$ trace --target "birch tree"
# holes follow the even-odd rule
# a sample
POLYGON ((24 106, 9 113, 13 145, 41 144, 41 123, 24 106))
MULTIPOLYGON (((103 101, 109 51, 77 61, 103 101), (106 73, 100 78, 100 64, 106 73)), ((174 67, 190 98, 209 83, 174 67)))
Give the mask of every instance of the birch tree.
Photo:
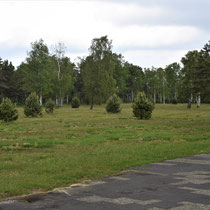
POLYGON ((18 67, 19 69, 22 73, 23 89, 28 92, 33 92, 35 91, 39 96, 39 100, 41 105, 42 105, 43 95, 48 93, 49 89, 51 75, 49 65, 49 51, 47 46, 41 38, 39 41, 36 41, 30 44, 32 48, 30 52, 28 52, 28 57, 26 58, 26 62, 24 62, 18 67))
POLYGON ((63 76, 61 74, 61 66, 62 58, 64 57, 65 49, 65 45, 62 43, 58 43, 55 47, 54 52, 55 50, 55 55, 54 55, 57 67, 56 69, 57 71, 57 81, 58 89, 59 89, 57 93, 56 94, 56 106, 59 107, 63 105, 63 100, 61 86, 62 85, 61 82, 63 76))
POLYGON ((55 45, 53 58, 54 60, 56 76, 55 81, 54 79, 55 84, 56 104, 57 107, 59 107, 63 105, 63 101, 65 96, 67 96, 67 102, 68 100, 69 92, 71 92, 71 90, 73 87, 73 70, 74 64, 72 63, 71 62, 69 58, 65 56, 66 48, 64 44, 62 43, 57 43, 59 44, 55 45))
POLYGON ((87 58, 82 60, 82 65, 80 66, 84 67, 81 69, 83 78, 86 95, 86 97, 89 101, 91 105, 89 109, 93 109, 93 105, 96 104, 100 104, 106 101, 110 95, 112 95, 115 90, 115 80, 113 79, 114 63, 112 57, 112 41, 108 40, 107 36, 102 36, 104 37, 93 39, 89 50, 90 54, 87 58))

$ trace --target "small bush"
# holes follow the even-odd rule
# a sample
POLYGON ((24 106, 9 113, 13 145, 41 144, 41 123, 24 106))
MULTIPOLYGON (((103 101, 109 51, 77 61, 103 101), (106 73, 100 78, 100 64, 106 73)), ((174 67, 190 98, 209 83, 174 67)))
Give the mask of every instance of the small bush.
POLYGON ((16 108, 15 109, 15 104, 13 104, 9 98, 5 98, 0 105, 0 120, 2 120, 6 122, 9 122, 14 121, 18 119, 18 112, 16 108))
POLYGON ((141 92, 140 91, 135 99, 134 104, 132 105, 134 116, 139 119, 150 119, 151 117, 152 112, 154 108, 154 105, 149 101, 148 100, 146 97, 145 93, 141 92))
POLYGON ((177 104, 178 103, 176 98, 173 98, 171 101, 172 104, 177 104))
POLYGON ((120 106, 121 102, 121 99, 115 94, 109 98, 106 105, 106 111, 109 113, 119 113, 121 110, 120 106))
POLYGON ((80 101, 78 97, 74 97, 72 100, 71 104, 72 108, 79 108, 80 104, 80 101))
POLYGON ((45 106, 45 110, 49 115, 49 113, 53 113, 55 105, 55 102, 51 99, 50 99, 46 102, 45 106))
POLYGON ((26 100, 26 101, 24 109, 24 113, 27 117, 32 116, 30 117, 35 117, 39 115, 42 115, 42 107, 39 102, 39 99, 36 93, 34 92, 30 94, 26 100))

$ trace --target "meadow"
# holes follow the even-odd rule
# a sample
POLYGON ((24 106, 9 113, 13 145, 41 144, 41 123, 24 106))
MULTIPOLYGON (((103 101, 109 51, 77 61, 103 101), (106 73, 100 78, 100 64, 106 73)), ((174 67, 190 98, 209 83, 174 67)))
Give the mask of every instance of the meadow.
POLYGON ((42 117, 32 118, 26 118, 23 113, 23 108, 19 107, 18 109, 20 116, 18 120, 12 123, 8 123, 0 122, 0 199, 7 197, 51 190, 57 187, 68 186, 72 184, 86 180, 96 180, 109 175, 118 173, 123 170, 134 166, 181 157, 210 152, 210 105, 202 105, 198 110, 194 104, 190 110, 186 108, 187 104, 171 105, 155 105, 151 120, 138 120, 133 117, 131 104, 123 104, 121 113, 117 114, 108 114, 105 110, 105 106, 95 106, 91 112, 88 106, 82 106, 78 109, 72 109, 69 105, 55 110, 54 114, 48 114, 44 113, 42 117))

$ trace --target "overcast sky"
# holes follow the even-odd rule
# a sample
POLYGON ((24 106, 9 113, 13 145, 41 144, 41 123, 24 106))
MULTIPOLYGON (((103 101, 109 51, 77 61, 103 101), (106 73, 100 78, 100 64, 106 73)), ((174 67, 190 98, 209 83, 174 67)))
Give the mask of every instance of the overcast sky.
POLYGON ((0 37, 0 58, 11 60, 15 66, 19 65, 27 56, 27 51, 30 51, 30 43, 42 38, 51 50, 53 45, 59 42, 63 42, 67 48, 67 54, 73 62, 77 57, 87 56, 89 47, 93 38, 97 38, 106 35, 113 41, 113 52, 121 53, 128 62, 144 67, 164 67, 173 62, 180 62, 180 59, 190 50, 201 49, 206 42, 210 39, 210 0, 100 0, 90 1, 86 0, 64 1, 46 1, 48 0, 33 1, 29 0, 25 1, 5 1, 0 1, 0 18, 1 22, 0 37))

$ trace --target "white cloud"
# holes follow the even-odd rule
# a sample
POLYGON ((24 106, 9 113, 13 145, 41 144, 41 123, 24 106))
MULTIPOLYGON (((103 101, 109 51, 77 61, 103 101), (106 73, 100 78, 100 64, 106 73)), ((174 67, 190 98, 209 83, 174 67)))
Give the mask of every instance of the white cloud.
POLYGON ((116 47, 130 48, 137 47, 164 47, 171 46, 175 44, 183 44, 198 39, 204 33, 196 28, 188 26, 129 26, 127 27, 120 28, 111 34, 114 38, 116 47))
POLYGON ((146 23, 150 20, 155 19, 158 17, 164 17, 167 13, 166 11, 161 8, 156 6, 150 7, 141 6, 137 4, 130 2, 130 4, 121 4, 114 2, 116 3, 111 3, 107 4, 103 3, 104 4, 98 3, 97 6, 103 8, 103 9, 94 11, 98 14, 96 15, 99 16, 104 20, 110 22, 115 25, 119 26, 120 25, 134 25, 138 23, 139 21, 142 22, 146 23))
MULTIPOLYGON (((205 32, 193 26, 182 26, 181 24, 173 25, 152 25, 150 21, 163 17, 167 18, 168 14, 165 8, 162 8, 157 5, 150 7, 143 6, 139 4, 129 3, 123 4, 118 1, 113 2, 99 1, 26 1, 0 2, 1 11, 0 15, 1 23, 0 44, 0 48, 7 48, 16 53, 16 55, 10 55, 11 61, 20 61, 21 56, 25 55, 25 52, 17 52, 17 49, 30 49, 30 43, 42 37, 49 47, 60 41, 65 43, 69 47, 68 54, 72 56, 71 61, 77 56, 82 56, 87 53, 92 39, 107 34, 109 38, 113 40, 114 50, 128 57, 128 61, 130 62, 139 60, 138 56, 148 57, 148 52, 151 52, 150 56, 155 56, 155 53, 151 53, 153 48, 165 48, 185 45, 196 41, 200 41, 201 37, 206 36, 205 32), (142 51, 143 47, 146 51, 142 51)), ((174 52, 172 55, 176 56, 178 52, 174 52)), ((23 56, 22 60, 26 59, 23 56)))
POLYGON ((130 62, 138 65, 144 68, 150 68, 151 66, 158 67, 156 68, 160 67, 165 68, 165 66, 174 62, 180 62, 181 58, 187 53, 187 50, 138 50, 136 51, 128 51, 123 54, 125 58, 125 60, 129 60, 130 62))

